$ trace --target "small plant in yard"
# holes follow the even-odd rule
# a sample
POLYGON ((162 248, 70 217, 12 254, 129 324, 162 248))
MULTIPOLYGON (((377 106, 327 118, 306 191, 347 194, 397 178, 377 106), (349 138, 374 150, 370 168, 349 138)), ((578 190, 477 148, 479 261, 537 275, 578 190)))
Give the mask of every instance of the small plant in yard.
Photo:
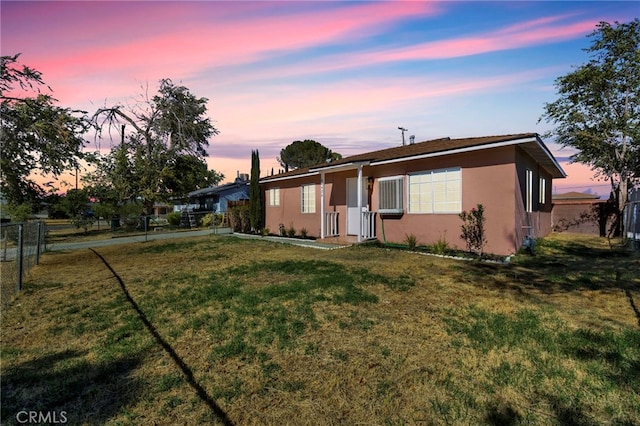
POLYGON ((166 214, 166 219, 170 226, 179 226, 180 224, 181 217, 181 213, 177 212, 171 212, 166 214))
POLYGON ((270 229, 266 227, 262 229, 262 236, 268 236, 270 233, 270 229))
POLYGON ((447 240, 445 236, 441 236, 431 247, 432 252, 436 254, 443 255, 448 254, 451 250, 451 249, 447 240))
POLYGON ((305 239, 306 239, 308 235, 308 231, 307 229, 303 227, 300 231, 300 236, 305 239))
POLYGON ((214 215, 213 213, 209 213, 204 216, 203 217, 201 222, 202 226, 206 227, 210 227, 213 223, 214 219, 214 215))
POLYGON ((286 234, 287 236, 291 238, 295 237, 296 233, 296 229, 294 227, 292 223, 288 229, 287 227, 286 234))
POLYGON ((405 242, 409 249, 413 251, 416 250, 418 244, 417 239, 417 237, 413 234, 409 234, 411 235, 406 235, 405 242))
POLYGON ((485 237, 485 231, 484 227, 486 219, 484 216, 484 208, 482 204, 478 204, 476 208, 472 208, 470 212, 464 211, 458 215, 463 220, 463 224, 461 227, 462 232, 460 237, 466 242, 467 250, 471 252, 472 251, 481 256, 485 245, 487 241, 485 237))

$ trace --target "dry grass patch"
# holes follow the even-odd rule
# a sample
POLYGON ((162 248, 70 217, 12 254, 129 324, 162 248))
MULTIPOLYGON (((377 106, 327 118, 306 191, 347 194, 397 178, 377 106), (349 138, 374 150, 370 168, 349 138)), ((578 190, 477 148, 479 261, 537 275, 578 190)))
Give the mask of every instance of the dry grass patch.
POLYGON ((142 314, 137 313, 110 272, 93 252, 47 253, 31 275, 25 291, 2 316, 2 423, 14 424, 17 409, 64 410, 72 423, 128 424, 132 423, 193 424, 223 422, 239 424, 562 424, 640 423, 640 319, 633 306, 638 297, 640 266, 637 257, 612 252, 588 239, 568 240, 556 236, 541 243, 536 257, 518 257, 508 266, 449 260, 375 247, 359 247, 327 251, 228 237, 206 237, 99 248, 98 252, 119 275, 142 314), (147 320, 158 337, 154 337, 143 320, 147 320))

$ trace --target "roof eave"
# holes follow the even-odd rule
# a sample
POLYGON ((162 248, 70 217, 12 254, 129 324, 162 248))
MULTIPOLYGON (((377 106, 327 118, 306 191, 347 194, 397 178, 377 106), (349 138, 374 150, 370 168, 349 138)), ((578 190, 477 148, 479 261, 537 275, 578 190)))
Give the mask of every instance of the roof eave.
POLYGON ((308 172, 291 175, 282 176, 276 175, 267 177, 260 179, 259 183, 267 183, 280 181, 299 178, 307 177, 312 176, 320 174, 316 171, 312 172, 310 171, 308 172))
POLYGON ((370 161, 355 161, 357 162, 352 162, 333 165, 321 166, 322 167, 311 168, 310 171, 315 171, 323 173, 330 172, 336 172, 348 170, 353 170, 363 166, 366 166, 370 164, 370 161))

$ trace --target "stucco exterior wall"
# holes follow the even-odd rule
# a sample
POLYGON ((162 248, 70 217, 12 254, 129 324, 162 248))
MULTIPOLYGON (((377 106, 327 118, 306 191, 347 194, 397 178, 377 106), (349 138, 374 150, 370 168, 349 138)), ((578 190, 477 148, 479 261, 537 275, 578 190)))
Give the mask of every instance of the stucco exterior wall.
MULTIPOLYGON (((373 167, 364 165, 362 172, 363 182, 372 179, 365 187, 366 198, 363 205, 371 211, 378 212, 379 185, 377 180, 383 177, 404 176, 403 213, 399 215, 376 215, 376 237, 382 241, 402 243, 410 235, 414 235, 420 244, 434 244, 440 239, 446 239, 451 247, 465 249, 467 244, 460 238, 462 221, 457 213, 439 214, 408 213, 408 174, 457 167, 461 168, 462 184, 462 209, 467 211, 482 203, 485 210, 487 243, 484 251, 502 255, 512 254, 519 249, 525 235, 533 231, 536 238, 548 234, 551 230, 551 197, 552 179, 535 161, 516 146, 511 145, 484 151, 476 151, 408 161, 401 161, 373 167), (533 170, 533 212, 526 212, 524 202, 526 168, 533 170), (546 177, 546 201, 543 205, 539 203, 539 177, 546 177)), ((321 236, 321 175, 314 175, 264 183, 266 227, 276 234, 281 223, 287 228, 292 226, 298 231, 303 227, 307 229, 308 235, 317 237, 321 236), (315 183, 316 207, 315 213, 301 213, 301 185, 315 183), (269 188, 280 188, 280 206, 269 206, 269 188)), ((341 236, 347 235, 347 179, 357 177, 357 169, 325 174, 325 212, 338 212, 338 231, 341 236)))
MULTIPOLYGON (((455 167, 462 167, 462 210, 468 211, 480 204, 485 208, 487 243, 485 251, 500 254, 508 254, 513 251, 514 203, 514 147, 505 147, 493 150, 489 153, 475 152, 387 165, 376 168, 376 177, 385 176, 405 175, 409 173, 455 167)), ((442 238, 447 240, 450 246, 465 249, 465 242, 460 238, 462 221, 458 214, 425 214, 407 213, 406 181, 405 179, 405 211, 403 215, 377 215, 377 231, 378 239, 390 242, 403 242, 408 235, 414 235, 420 244, 433 244, 442 238)), ((373 209, 377 211, 378 201, 378 186, 374 185, 372 196, 373 209)))
MULTIPOLYGON (((281 223, 286 228, 294 227, 299 235, 301 228, 305 228, 310 236, 320 236, 320 184, 319 175, 266 183, 262 184, 263 189, 265 192, 265 228, 269 229, 271 233, 278 234, 281 223), (316 196, 315 213, 302 213, 301 204, 302 200, 301 191, 301 185, 314 184, 316 196), (279 206, 270 206, 269 197, 269 188, 280 188, 280 202, 279 206)), ((325 185, 325 191, 330 191, 330 186, 325 185)))
POLYGON ((519 190, 515 192, 516 197, 515 212, 515 229, 514 247, 516 251, 522 244, 527 235, 537 238, 543 237, 549 234, 551 230, 552 192, 552 178, 536 161, 519 148, 515 148, 516 168, 516 186, 519 190), (533 174, 532 189, 532 208, 530 212, 526 211, 526 170, 531 170, 533 174), (544 203, 540 203, 540 177, 546 180, 544 203))

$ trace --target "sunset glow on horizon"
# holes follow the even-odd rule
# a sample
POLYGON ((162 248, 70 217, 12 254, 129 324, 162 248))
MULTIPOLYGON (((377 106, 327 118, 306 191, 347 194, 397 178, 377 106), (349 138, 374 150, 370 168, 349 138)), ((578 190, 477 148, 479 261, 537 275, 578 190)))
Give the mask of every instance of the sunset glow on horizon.
MULTIPOLYGON (((21 54, 20 63, 39 70, 60 106, 92 112, 105 105, 130 105, 147 90, 152 97, 163 77, 188 88, 195 96, 208 98, 209 116, 220 134, 210 140, 208 167, 225 174, 225 181, 233 181, 237 172, 249 174, 251 150, 259 149, 263 176, 279 169, 277 160, 280 150, 295 140, 312 139, 345 156, 401 145, 399 126, 409 128, 407 135, 415 135, 416 142, 448 136, 454 138, 531 132, 544 133, 552 127, 539 119, 546 103, 556 100, 554 81, 590 59, 583 50, 591 44, 588 36, 600 21, 629 22, 638 16, 637 2, 580 2, 272 1, 136 1, 40 2, 3 0, 0 4, 1 55, 21 54)), ((554 192, 587 191, 607 196, 610 183, 596 181, 590 168, 566 162, 572 152, 545 140, 569 176, 553 182, 554 192)), ((86 150, 96 149, 92 136, 86 150)), ((109 141, 99 147, 108 150, 109 141)))

